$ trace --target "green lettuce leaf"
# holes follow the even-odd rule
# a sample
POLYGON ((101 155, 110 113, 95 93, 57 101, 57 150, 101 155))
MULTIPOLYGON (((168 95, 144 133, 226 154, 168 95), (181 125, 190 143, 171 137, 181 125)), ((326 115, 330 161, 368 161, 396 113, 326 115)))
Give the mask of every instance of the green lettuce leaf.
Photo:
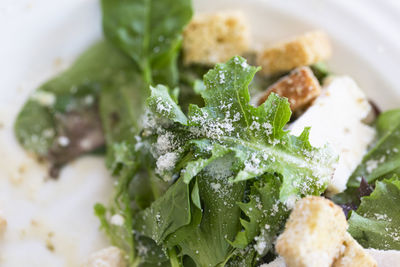
MULTIPOLYGON (((101 221, 110 223, 110 219, 113 214, 121 214, 125 219, 126 223, 114 231, 123 233, 116 236, 111 235, 112 240, 128 252, 130 265, 151 266, 156 262, 147 254, 143 254, 144 251, 152 251, 156 248, 161 248, 154 240, 143 242, 151 230, 153 238, 158 234, 165 238, 169 231, 174 231, 183 222, 190 220, 190 209, 186 210, 187 217, 179 210, 182 221, 175 218, 175 224, 169 225, 163 225, 165 232, 159 232, 160 225, 154 224, 143 218, 147 216, 153 219, 151 211, 158 210, 164 216, 174 211, 178 211, 175 206, 169 206, 175 198, 180 202, 185 200, 190 202, 187 184, 176 183, 167 191, 170 184, 159 179, 154 171, 155 162, 152 151, 147 148, 148 139, 142 142, 140 134, 142 123, 147 123, 145 116, 145 100, 150 94, 150 90, 154 94, 160 93, 160 97, 166 94, 170 97, 172 101, 163 106, 172 108, 176 106, 177 90, 171 91, 160 85, 155 87, 160 90, 152 90, 151 84, 163 83, 174 87, 178 81, 178 71, 177 59, 181 42, 181 33, 183 28, 190 19, 192 14, 191 1, 187 0, 157 2, 153 1, 133 0, 102 0, 103 21, 103 30, 107 39, 131 58, 136 64, 137 70, 130 73, 128 84, 121 79, 117 79, 121 83, 115 83, 102 90, 100 97, 100 114, 102 121, 107 148, 107 156, 106 163, 113 175, 117 177, 114 201, 107 209, 108 216, 102 216, 101 221), (149 224, 146 232, 132 234, 132 224, 149 224), (170 209, 164 209, 167 202, 170 209)), ((185 119, 183 113, 175 119, 185 119)), ((170 256, 172 264, 174 257, 172 251, 170 256)))
POLYGON ((347 184, 347 188, 358 188, 362 176, 370 183, 374 183, 378 179, 390 178, 394 175, 400 175, 400 109, 383 112, 378 118, 376 122, 376 127, 378 134, 378 139, 369 152, 364 157, 360 165, 356 169, 350 178, 347 184))
POLYGON ((168 88, 162 85, 158 85, 157 87, 150 87, 151 91, 151 96, 147 100, 147 105, 155 106, 159 115, 164 116, 173 121, 183 124, 187 124, 187 119, 185 115, 181 110, 174 99, 172 99, 168 88))
POLYGON ((35 91, 22 108, 15 122, 15 133, 18 140, 25 148, 48 160, 57 167, 62 165, 84 153, 92 151, 102 146, 104 142, 100 120, 98 113, 98 101, 100 92, 116 83, 129 87, 132 81, 129 77, 131 73, 136 72, 136 67, 130 58, 120 52, 107 42, 103 41, 92 46, 79 57, 69 69, 42 85, 35 91), (67 145, 60 145, 59 140, 61 136, 66 138, 67 145), (82 140, 90 141, 84 146, 79 145, 82 140))
MULTIPOLYGON (((337 160, 328 147, 318 149, 311 146, 308 140, 309 129, 305 129, 299 137, 292 136, 284 128, 291 115, 288 100, 272 94, 264 104, 257 108, 250 105, 248 87, 258 68, 249 66, 243 58, 235 57, 225 64, 219 64, 204 76, 204 88, 199 91, 204 100, 204 108, 191 104, 186 117, 164 87, 153 88, 152 95, 147 102, 154 117, 153 122, 145 129, 143 138, 150 140, 150 148, 157 163, 174 154, 173 160, 168 161, 169 176, 192 186, 191 196, 192 202, 190 223, 178 229, 167 237, 164 243, 168 248, 177 247, 181 256, 188 255, 199 266, 212 266, 228 264, 237 251, 246 249, 250 252, 240 259, 254 260, 254 251, 262 255, 272 248, 272 242, 283 226, 290 208, 297 198, 307 195, 320 195, 326 188, 337 160), (248 250, 250 244, 255 245, 256 250, 248 250), (252 185, 250 192, 246 193, 248 184, 252 185), (264 215, 264 211, 271 212, 268 216, 264 215), (265 228, 271 223, 270 229, 265 228)), ((163 178, 166 173, 159 172, 163 178)))
MULTIPOLYGON (((195 139, 207 139, 211 141, 210 152, 216 143, 235 153, 236 158, 240 161, 241 167, 231 180, 235 182, 244 181, 261 175, 267 172, 281 174, 283 178, 280 198, 283 202, 293 195, 318 194, 325 189, 330 178, 337 159, 333 157, 331 151, 325 147, 320 149, 314 148, 308 142, 308 129, 304 130, 303 134, 298 137, 292 136, 283 128, 290 119, 291 112, 287 100, 272 94, 264 104, 257 108, 250 105, 248 86, 258 69, 250 66, 241 57, 236 57, 225 64, 220 64, 206 74, 204 78, 206 89, 201 92, 206 106, 202 108, 194 105, 189 106, 188 120, 187 125, 183 123, 180 131, 188 132, 184 135, 188 140, 195 139)), ((164 100, 166 106, 171 100, 167 97, 160 100, 157 104, 149 105, 154 113, 166 117, 180 116, 174 108, 170 113, 162 114, 157 110, 157 106, 164 100)), ((183 172, 193 173, 192 177, 185 173, 185 179, 187 183, 200 170, 199 164, 187 162, 189 168, 183 172), (193 166, 196 166, 197 170, 193 172, 193 166)), ((198 163, 203 161, 196 159, 198 163)))
POLYGON ((361 204, 357 211, 351 213, 349 220, 349 232, 363 247, 387 250, 400 250, 400 208, 399 204, 400 200, 400 179, 395 175, 393 178, 375 182, 377 183, 374 191, 370 196, 362 198, 361 204))
POLYGON ((162 83, 170 85, 174 84, 178 81, 177 59, 181 42, 181 34, 184 27, 192 17, 192 4, 190 0, 165 0, 161 1, 149 0, 102 0, 103 26, 105 36, 115 45, 130 56, 137 64, 142 71, 144 79, 148 84, 152 84, 153 79, 158 83, 162 83))
POLYGON ((159 198, 152 203, 150 207, 136 214, 133 226, 136 230, 140 231, 141 234, 151 238, 159 244, 170 234, 174 232, 181 227, 190 223, 191 216, 190 205, 190 197, 189 186, 181 180, 179 180, 174 184, 159 198))
POLYGON ((192 214, 192 219, 189 225, 183 227, 171 234, 165 243, 169 247, 175 246, 179 247, 181 254, 190 256, 198 266, 215 266, 220 263, 225 261, 233 249, 229 243, 229 240, 233 240, 236 234, 240 229, 239 217, 241 212, 236 203, 242 199, 244 194, 245 186, 245 182, 232 184, 228 180, 235 161, 233 154, 231 154, 214 161, 209 165, 200 173, 196 177, 198 184, 200 197, 202 206, 202 211, 193 205, 192 214))
POLYGON ((251 186, 251 191, 249 195, 249 201, 246 203, 238 203, 239 207, 240 207, 249 220, 241 219, 241 224, 243 225, 244 231, 239 232, 232 245, 238 248, 244 249, 249 244, 255 240, 255 244, 254 247, 258 254, 262 256, 273 249, 273 242, 282 229, 285 223, 290 211, 283 203, 279 201, 279 197, 281 182, 280 178, 270 174, 268 175, 264 175, 251 186))

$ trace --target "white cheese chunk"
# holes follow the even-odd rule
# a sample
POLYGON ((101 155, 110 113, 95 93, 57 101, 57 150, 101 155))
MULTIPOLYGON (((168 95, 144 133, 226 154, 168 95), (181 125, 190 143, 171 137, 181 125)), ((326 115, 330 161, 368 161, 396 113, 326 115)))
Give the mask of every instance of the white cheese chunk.
POLYGON ((336 152, 339 156, 339 161, 334 175, 329 185, 328 190, 330 194, 335 194, 343 191, 346 187, 347 180, 360 162, 367 149, 375 135, 375 130, 371 127, 363 123, 363 121, 371 111, 371 107, 362 91, 350 77, 342 76, 332 78, 330 82, 326 84, 321 94, 307 111, 289 127, 293 135, 299 135, 303 131, 304 127, 311 126, 310 141, 313 146, 320 147, 328 143, 336 152))

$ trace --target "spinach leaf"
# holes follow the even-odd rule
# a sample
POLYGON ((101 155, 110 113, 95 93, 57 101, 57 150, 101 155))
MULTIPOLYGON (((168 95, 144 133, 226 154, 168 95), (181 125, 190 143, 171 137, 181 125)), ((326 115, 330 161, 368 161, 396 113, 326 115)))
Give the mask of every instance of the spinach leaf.
POLYGON ((400 200, 400 182, 399 177, 395 176, 390 179, 376 182, 376 187, 373 193, 369 196, 362 198, 360 207, 358 208, 356 212, 352 211, 349 220, 349 232, 361 245, 367 248, 372 248, 386 250, 400 250, 400 208, 399 204, 400 200))
POLYGON ((386 111, 379 116, 376 122, 376 126, 378 134, 378 139, 369 152, 364 157, 361 163, 354 172, 350 178, 347 185, 348 188, 358 188, 362 176, 370 183, 374 183, 378 179, 390 178, 394 175, 400 175, 400 109, 396 110, 386 111))
POLYGON ((48 159, 55 167, 59 167, 82 154, 96 149, 104 144, 100 120, 98 116, 98 103, 99 94, 103 88, 108 87, 119 79, 124 79, 136 69, 132 61, 107 42, 103 41, 96 44, 83 53, 69 69, 39 87, 28 100, 20 112, 15 123, 15 133, 19 142, 28 150, 48 159))
POLYGON ((139 231, 143 235, 150 237, 159 244, 170 234, 174 232, 181 227, 190 223, 190 199, 189 186, 181 180, 179 180, 174 184, 159 198, 152 203, 150 207, 136 214, 133 226, 135 230, 139 231))
POLYGON ((167 246, 178 246, 183 254, 191 257, 196 262, 197 266, 214 266, 225 261, 231 252, 232 248, 229 243, 240 229, 240 209, 235 203, 242 200, 244 195, 245 186, 244 182, 232 184, 229 181, 235 159, 232 153, 216 160, 206 167, 197 177, 198 184, 202 206, 202 210, 193 207, 191 223, 179 229, 171 235, 166 242, 167 246))
POLYGON ((400 109, 393 109, 380 114, 379 118, 376 122, 376 128, 379 137, 383 137, 388 133, 393 131, 400 123, 400 109))
MULTIPOLYGON (((139 239, 143 239, 148 232, 132 235, 132 222, 137 225, 146 224, 149 220, 141 222, 138 218, 142 219, 146 213, 152 220, 158 216, 152 217, 150 213, 156 209, 164 216, 171 210, 164 209, 162 200, 171 201, 180 196, 181 200, 185 199, 184 189, 187 185, 176 187, 181 183, 176 183, 159 198, 169 185, 156 177, 154 171, 154 160, 152 156, 153 151, 146 148, 146 142, 142 142, 139 134, 142 126, 143 117, 146 124, 144 103, 150 92, 150 84, 163 83, 174 86, 178 83, 177 59, 181 42, 181 31, 192 15, 191 1, 187 0, 157 2, 149 0, 103 0, 102 4, 104 33, 108 40, 130 57, 136 64, 137 70, 131 72, 130 76, 124 77, 103 90, 100 95, 100 111, 107 147, 107 165, 114 176, 118 177, 114 202, 109 209, 109 213, 122 213, 129 223, 118 229, 128 234, 117 236, 117 243, 129 243, 124 248, 130 257, 130 264, 140 263, 140 266, 150 266, 154 262, 149 259, 149 255, 142 255, 143 247, 153 250, 154 246, 146 246, 154 241, 142 243, 139 239)), ((158 86, 160 93, 172 96, 173 92, 169 92, 166 87, 158 86)), ((175 101, 171 100, 167 107, 176 107, 175 101)), ((156 226, 150 229, 151 223, 148 229, 158 234, 156 226)), ((170 254, 172 264, 174 259, 170 254)), ((163 225, 168 228, 172 225, 163 225)), ((190 210, 185 211, 190 215, 190 210)), ((110 220, 103 217, 104 221, 110 220)), ((177 230, 172 227, 172 231, 177 230)))
POLYGON ((193 12, 190 0, 165 0, 161 1, 149 0, 102 0, 103 22, 103 27, 105 35, 109 40, 132 58, 137 64, 143 74, 144 80, 149 84, 153 84, 153 78, 156 83, 162 83, 170 85, 174 84, 178 81, 177 72, 177 58, 181 42, 181 33, 184 27, 190 20, 193 12))

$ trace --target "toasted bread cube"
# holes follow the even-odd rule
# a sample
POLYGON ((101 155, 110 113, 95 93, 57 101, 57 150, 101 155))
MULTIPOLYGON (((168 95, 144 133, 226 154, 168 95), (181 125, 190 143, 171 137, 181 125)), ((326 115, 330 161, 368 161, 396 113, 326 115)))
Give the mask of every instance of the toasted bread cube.
POLYGON ((279 43, 265 49, 259 53, 257 59, 258 65, 262 65, 262 72, 265 74, 271 74, 289 71, 297 67, 310 65, 329 58, 331 56, 332 52, 330 41, 325 33, 320 31, 313 31, 279 43))
POLYGON ((341 208, 329 200, 322 197, 309 196, 298 201, 295 206, 285 226, 284 232, 278 237, 275 249, 284 259, 288 267, 330 267, 335 259, 338 255, 346 233, 347 227, 347 222, 344 214, 341 208))
POLYGON ((331 267, 376 267, 377 265, 376 261, 374 260, 362 246, 357 243, 349 233, 346 233, 345 238, 340 256, 335 261, 331 267))
POLYGON ((224 62, 237 55, 241 55, 248 50, 250 36, 247 24, 242 13, 238 12, 224 12, 226 13, 206 14, 198 15, 193 19, 185 29, 183 35, 183 41, 184 63, 187 64, 196 63, 209 65, 213 65, 217 63, 224 62))
POLYGON ((309 67, 301 67, 294 70, 288 75, 285 76, 269 87, 265 93, 261 96, 257 104, 260 105, 266 101, 269 95, 273 92, 283 97, 288 98, 292 111, 296 111, 302 109, 307 106, 311 104, 314 99, 320 95, 321 91, 321 87, 318 81, 309 67))
POLYGON ((0 237, 2 237, 6 230, 7 226, 7 220, 1 216, 0 217, 0 237))
POLYGON ((116 247, 110 247, 103 249, 96 252, 90 255, 88 260, 81 266, 84 267, 126 267, 128 266, 125 253, 120 249, 116 247))

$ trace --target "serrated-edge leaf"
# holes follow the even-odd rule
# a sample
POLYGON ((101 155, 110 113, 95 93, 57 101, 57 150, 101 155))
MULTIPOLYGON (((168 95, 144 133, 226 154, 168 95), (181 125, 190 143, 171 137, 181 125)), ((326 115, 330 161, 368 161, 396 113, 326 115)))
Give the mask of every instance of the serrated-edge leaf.
POLYGON ((400 179, 395 175, 393 178, 381 181, 377 181, 375 189, 370 196, 364 197, 361 199, 361 203, 357 211, 352 211, 349 220, 349 232, 362 246, 385 250, 400 250, 400 206, 398 205, 400 200, 400 179))
POLYGON ((186 167, 183 171, 183 181, 188 184, 191 180, 195 176, 212 162, 218 158, 222 157, 227 154, 230 150, 224 147, 217 144, 214 144, 212 150, 212 154, 210 158, 205 159, 201 158, 197 160, 189 162, 186 167))
POLYGON ((166 117, 171 120, 182 124, 183 125, 187 125, 187 118, 175 101, 171 96, 167 87, 162 85, 158 85, 155 87, 151 86, 151 96, 146 100, 147 104, 154 112, 160 116, 166 117))

